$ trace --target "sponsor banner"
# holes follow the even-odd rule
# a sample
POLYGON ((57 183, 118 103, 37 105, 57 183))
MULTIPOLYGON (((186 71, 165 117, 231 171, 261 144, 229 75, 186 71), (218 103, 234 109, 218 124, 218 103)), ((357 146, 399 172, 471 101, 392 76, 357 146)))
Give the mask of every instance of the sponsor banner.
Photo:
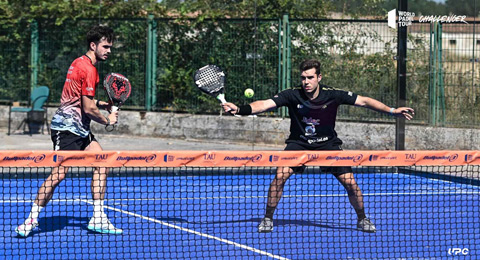
POLYGON ((419 154, 419 158, 417 158, 415 165, 463 165, 467 164, 464 159, 468 152, 462 151, 424 151, 419 154))
POLYGON ((100 152, 52 151, 14 151, 0 151, 0 167, 51 167, 62 166, 107 167, 242 167, 254 167, 299 166, 303 165, 310 166, 403 166, 426 165, 480 165, 480 151, 104 151, 100 152))
POLYGON ((50 157, 50 152, 46 152, 38 151, 40 152, 26 151, 2 151, 0 154, 0 166, 3 167, 41 167, 48 164, 47 160, 48 161, 50 157))

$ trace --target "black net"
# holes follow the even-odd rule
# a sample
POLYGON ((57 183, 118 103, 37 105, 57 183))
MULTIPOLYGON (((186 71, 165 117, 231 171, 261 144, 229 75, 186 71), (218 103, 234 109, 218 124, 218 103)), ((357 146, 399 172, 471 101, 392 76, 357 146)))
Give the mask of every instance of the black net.
MULTIPOLYGON (((95 215, 91 189, 93 168, 72 167, 63 181, 57 187, 51 201, 40 212, 36 224, 28 219, 40 188, 51 172, 53 168, 0 168, 2 197, 1 206, 3 227, 0 231, 0 258, 9 259, 444 259, 457 256, 478 257, 480 229, 478 166, 463 166, 369 167, 353 167, 353 174, 335 176, 316 167, 307 167, 304 172, 291 175, 286 181, 289 172, 270 167, 201 167, 155 168, 133 167, 111 168, 108 176, 102 216, 111 222, 111 230, 104 226, 104 230, 114 233, 121 230, 123 234, 104 234, 92 229, 92 219, 95 215), (268 196, 278 198, 279 187, 283 187, 283 195, 273 214, 273 231, 259 234, 259 223, 264 219, 268 196), (363 213, 358 202, 363 202, 365 214, 370 223, 358 223, 363 213), (18 230, 25 235, 25 222, 33 227, 26 237, 17 234, 18 230)), ((55 175, 50 183, 54 183, 62 175, 55 175)))

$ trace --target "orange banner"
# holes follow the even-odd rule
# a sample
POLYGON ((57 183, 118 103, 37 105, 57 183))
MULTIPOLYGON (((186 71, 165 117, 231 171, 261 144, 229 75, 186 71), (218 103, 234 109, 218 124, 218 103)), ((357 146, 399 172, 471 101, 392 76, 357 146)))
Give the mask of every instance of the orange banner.
POLYGON ((480 165, 480 151, 105 151, 101 152, 57 151, 15 151, 0 151, 0 167, 50 167, 63 166, 96 167, 226 167, 257 167, 296 166, 306 165, 311 166, 403 166, 426 165, 480 165))

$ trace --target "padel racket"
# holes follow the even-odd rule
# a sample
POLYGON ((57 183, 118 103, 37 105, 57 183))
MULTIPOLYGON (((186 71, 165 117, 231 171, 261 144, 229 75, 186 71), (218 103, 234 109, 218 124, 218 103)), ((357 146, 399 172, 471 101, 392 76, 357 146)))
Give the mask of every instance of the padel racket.
POLYGON ((219 66, 213 65, 207 65, 195 71, 194 77, 194 81, 196 86, 203 92, 218 99, 222 104, 226 103, 224 94, 225 80, 225 74, 219 66))
MULTIPOLYGON (((105 76, 103 84, 107 95, 112 104, 112 112, 117 111, 119 107, 123 105, 130 96, 131 92, 131 85, 129 80, 124 76, 118 73, 110 73, 105 76)), ((115 128, 115 124, 111 125, 107 125, 106 128, 107 131, 111 131, 115 128)))

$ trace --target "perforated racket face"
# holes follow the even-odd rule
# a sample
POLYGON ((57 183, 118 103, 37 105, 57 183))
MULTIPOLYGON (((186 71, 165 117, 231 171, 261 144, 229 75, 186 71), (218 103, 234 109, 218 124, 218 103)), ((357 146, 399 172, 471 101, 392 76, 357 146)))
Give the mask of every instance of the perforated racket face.
POLYGON ((197 70, 194 76, 194 80, 197 87, 202 91, 210 95, 215 95, 223 92, 224 87, 225 83, 225 74, 222 69, 215 65, 207 65, 197 70))
POLYGON ((129 97, 131 93, 131 85, 128 79, 124 76, 118 73, 110 73, 105 76, 104 81, 104 87, 108 96, 113 103, 119 106, 123 104, 129 97))

